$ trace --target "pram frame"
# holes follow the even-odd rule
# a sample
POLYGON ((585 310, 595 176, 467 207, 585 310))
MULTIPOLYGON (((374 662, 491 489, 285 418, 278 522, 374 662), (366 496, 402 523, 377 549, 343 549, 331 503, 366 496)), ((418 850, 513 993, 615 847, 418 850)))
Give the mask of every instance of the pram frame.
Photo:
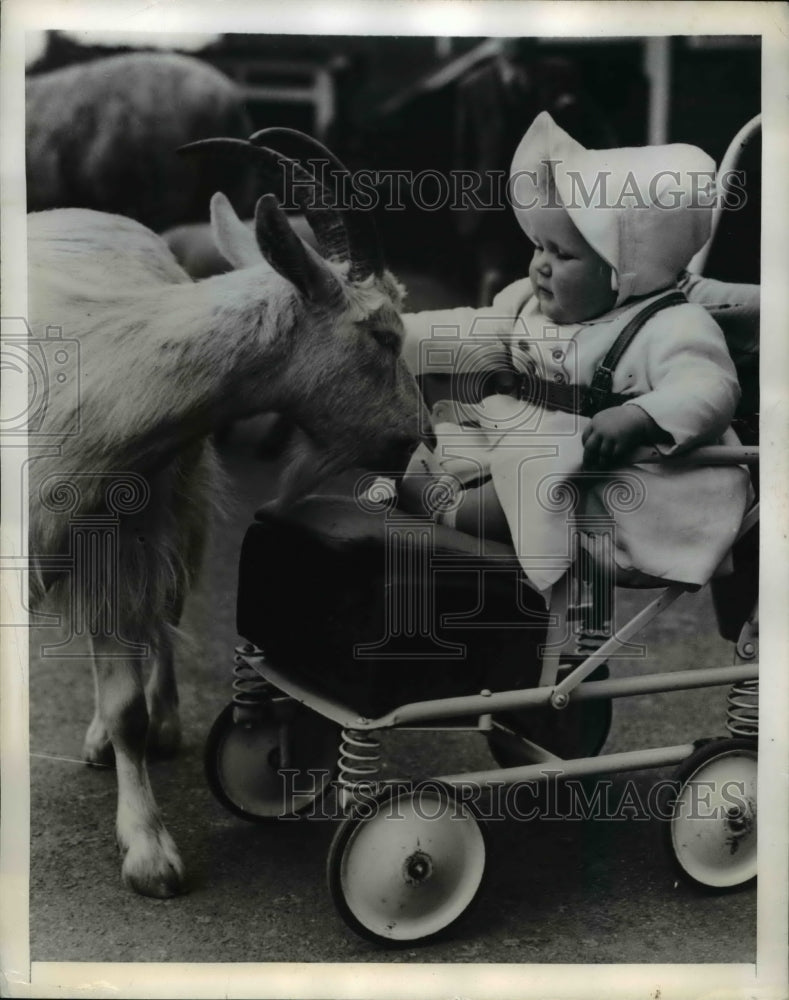
MULTIPOLYGON (((542 649, 542 672, 537 687, 502 691, 481 690, 478 694, 404 703, 376 718, 363 717, 353 707, 327 695, 293 670, 282 671, 251 643, 237 647, 237 661, 285 698, 339 726, 337 797, 345 818, 337 829, 326 861, 329 888, 339 915, 358 934, 391 948, 422 943, 442 933, 465 913, 481 887, 485 866, 485 836, 466 793, 517 786, 544 787, 550 782, 580 780, 619 773, 676 766, 676 799, 663 798, 673 816, 682 817, 691 784, 730 766, 734 775, 755 774, 759 717, 745 740, 730 726, 732 739, 710 739, 615 752, 563 757, 496 719, 497 714, 534 707, 560 714, 573 704, 634 696, 758 682, 757 638, 757 603, 739 631, 735 664, 592 680, 586 680, 607 659, 627 649, 630 640, 683 595, 701 589, 673 581, 588 656, 574 658, 569 674, 558 680, 562 655, 550 641, 562 631, 551 626, 542 649), (427 776, 422 783, 445 789, 462 821, 456 843, 433 856, 430 846, 431 829, 413 834, 416 793, 405 779, 379 777, 374 734, 383 731, 475 731, 490 738, 497 728, 515 739, 524 763, 481 770, 427 776), (434 864, 453 871, 454 895, 449 899, 447 919, 429 907, 424 918, 413 912, 413 885, 431 876, 434 864), (406 857, 400 874, 390 875, 382 890, 366 887, 366 877, 352 874, 369 856, 371 840, 397 873, 398 857, 406 857), (343 756, 351 746, 373 753, 360 758, 362 768, 350 782, 343 773, 343 756), (388 833, 381 820, 386 808, 402 808, 406 815, 405 833, 388 833), (370 898, 385 892, 393 895, 383 917, 370 906, 370 898), (467 862, 472 867, 466 875, 457 874, 467 862), (400 889, 392 889, 391 879, 400 884, 400 889)), ((664 837, 678 874, 709 888, 736 888, 753 880, 756 804, 744 791, 743 806, 721 812, 703 838, 713 844, 725 834, 732 841, 746 837, 745 862, 734 860, 731 877, 726 870, 721 883, 718 862, 697 862, 682 826, 664 822, 664 837)), ((758 462, 758 447, 710 447, 681 457, 682 464, 752 465, 758 462)), ((664 459, 656 449, 643 449, 631 461, 678 463, 677 459, 664 459)), ((745 515, 737 539, 754 527, 759 509, 757 501, 745 515)), ((557 620, 566 606, 577 564, 567 575, 557 620)), ((279 727, 279 753, 282 760, 290 759, 286 728, 279 727)))
MULTIPOLYGON (((749 789, 755 780, 759 714, 749 716, 745 731, 727 723, 731 737, 604 753, 582 747, 587 756, 572 756, 573 742, 565 757, 495 717, 499 714, 531 708, 560 714, 573 704, 710 687, 758 684, 758 600, 739 632, 736 663, 671 672, 586 680, 612 656, 633 654, 629 640, 685 594, 702 588, 672 581, 588 656, 572 655, 569 672, 559 680, 567 603, 579 567, 577 561, 565 576, 541 653, 539 686, 403 703, 373 719, 328 694, 291 667, 283 671, 250 642, 237 647, 236 660, 263 689, 261 704, 281 702, 324 718, 321 726, 338 726, 336 799, 345 818, 337 829, 327 860, 329 887, 339 914, 356 933, 392 948, 426 941, 442 933, 465 912, 481 886, 485 867, 484 831, 464 797, 469 787, 478 792, 521 785, 540 787, 548 783, 675 766, 679 790, 669 806, 679 825, 664 824, 665 838, 679 874, 708 888, 737 888, 755 878, 755 791, 744 793, 743 808, 725 805, 703 835, 712 857, 722 838, 746 838, 730 869, 704 857, 699 867, 681 823, 691 784, 707 773, 717 775, 728 765, 749 789), (408 780, 378 776, 376 732, 416 730, 421 732, 476 731, 490 739, 499 731, 516 744, 518 764, 482 770, 426 776, 422 781, 444 791, 464 822, 439 836, 458 841, 444 856, 425 853, 418 844, 431 841, 432 829, 422 829, 416 794, 408 780), (348 874, 370 863, 370 840, 395 864, 395 881, 403 880, 384 916, 368 912, 370 893, 364 876, 348 874), (429 909, 424 917, 413 912, 412 885, 432 876, 433 862, 453 870, 458 889, 449 901, 447 919, 429 909), (408 820, 400 841, 382 825, 382 806, 405 809, 408 820), (473 872, 462 876, 464 851, 471 852, 473 872), (411 905, 411 917, 401 920, 400 907, 411 905), (406 852, 402 873, 393 859, 406 852), (371 799, 379 805, 368 816, 371 799), (367 861, 351 860, 361 851, 367 861)), ((641 449, 629 457, 628 464, 663 462, 675 465, 756 465, 759 455, 758 447, 708 446, 678 457, 665 458, 656 448, 641 449)), ((242 706, 219 717, 208 743, 215 755, 222 744, 221 725, 254 725, 255 709, 242 706)), ((277 813, 269 796, 260 814, 245 813, 222 788, 217 794, 227 807, 248 819, 268 819, 277 813)), ((274 722, 279 760, 291 761, 291 748, 286 724, 274 722)), ((309 765, 301 774, 321 775, 319 797, 330 787, 331 771, 309 765)), ((758 501, 745 514, 737 538, 742 538, 758 521, 758 501)), ((206 757, 209 780, 216 793, 222 766, 206 757)), ((281 816, 289 814, 285 775, 291 764, 282 764, 281 816)), ((452 564, 452 555, 440 556, 445 569, 452 564)), ((499 764, 506 762, 490 745, 499 764)))

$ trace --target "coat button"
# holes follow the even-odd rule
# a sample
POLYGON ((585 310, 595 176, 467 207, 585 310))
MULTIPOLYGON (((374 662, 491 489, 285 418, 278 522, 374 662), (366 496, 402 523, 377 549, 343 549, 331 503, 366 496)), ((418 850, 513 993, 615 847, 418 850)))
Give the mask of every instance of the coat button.
POLYGON ((556 362, 564 360, 564 351, 557 349, 552 350, 552 357, 556 362))
POLYGON ((565 376, 560 373, 556 373, 553 377, 553 381, 558 384, 563 384, 565 381, 565 376))

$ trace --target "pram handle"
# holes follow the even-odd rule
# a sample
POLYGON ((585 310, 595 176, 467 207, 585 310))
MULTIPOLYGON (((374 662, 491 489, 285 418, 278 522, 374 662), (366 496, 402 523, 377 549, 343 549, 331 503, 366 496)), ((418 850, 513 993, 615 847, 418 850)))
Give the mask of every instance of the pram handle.
POLYGON ((749 465, 757 464, 759 459, 759 446, 710 445, 697 448, 692 451, 670 456, 663 454, 655 446, 647 446, 636 449, 627 457, 626 464, 651 464, 660 463, 674 467, 749 465))

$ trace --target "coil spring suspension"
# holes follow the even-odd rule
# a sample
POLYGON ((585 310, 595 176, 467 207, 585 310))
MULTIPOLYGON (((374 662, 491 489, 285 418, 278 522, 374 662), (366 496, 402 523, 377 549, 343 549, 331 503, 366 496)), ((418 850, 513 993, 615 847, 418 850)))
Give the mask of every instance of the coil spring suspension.
POLYGON ((339 751, 337 784, 342 805, 350 804, 360 789, 368 789, 376 785, 380 767, 380 742, 372 737, 368 733, 355 730, 343 729, 341 733, 341 741, 339 751))
POLYGON ((732 736, 757 737, 759 728, 759 713, 758 708, 759 686, 758 679, 742 681, 731 686, 727 698, 727 728, 732 736))
POLYGON ((270 699, 271 685, 254 670, 240 655, 236 653, 233 670, 234 678, 232 683, 233 693, 232 699, 239 721, 252 718, 258 708, 270 699))
POLYGON ((596 652, 610 636, 601 631, 594 631, 589 629, 585 629, 576 635, 575 650, 576 654, 584 656, 589 656, 596 652))

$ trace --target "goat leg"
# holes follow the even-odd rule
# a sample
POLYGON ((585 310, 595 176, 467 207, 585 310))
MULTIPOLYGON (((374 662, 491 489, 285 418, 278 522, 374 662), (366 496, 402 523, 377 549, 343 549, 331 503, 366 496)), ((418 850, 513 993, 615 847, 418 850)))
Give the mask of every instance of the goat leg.
POLYGON ((100 712, 114 749, 118 784, 117 841, 123 858, 122 877, 125 884, 141 894, 161 898, 176 895, 181 889, 184 875, 183 866, 176 847, 162 820, 151 789, 145 761, 145 750, 149 719, 144 694, 140 661, 104 655, 104 639, 94 637, 93 644, 100 712))
MULTIPOLYGON (((168 758, 176 755, 181 745, 181 728, 173 646, 170 636, 166 629, 162 627, 152 670, 144 692, 149 715, 146 751, 151 758, 168 758)), ((88 764, 99 767, 112 767, 115 763, 115 756, 111 740, 101 712, 96 665, 94 660, 93 665, 95 700, 94 715, 87 729, 82 750, 82 757, 88 764)))
POLYGON ((160 626, 153 667, 145 691, 149 717, 147 752, 150 757, 164 758, 173 756, 178 752, 181 742, 181 728, 179 712, 179 703, 174 660, 174 652, 172 636, 167 626, 160 626))
POLYGON ((100 767, 114 766, 114 750, 102 716, 99 693, 99 678, 95 658, 93 658, 92 663, 94 686, 94 714, 86 732, 83 744, 82 753, 83 758, 88 764, 100 767))

